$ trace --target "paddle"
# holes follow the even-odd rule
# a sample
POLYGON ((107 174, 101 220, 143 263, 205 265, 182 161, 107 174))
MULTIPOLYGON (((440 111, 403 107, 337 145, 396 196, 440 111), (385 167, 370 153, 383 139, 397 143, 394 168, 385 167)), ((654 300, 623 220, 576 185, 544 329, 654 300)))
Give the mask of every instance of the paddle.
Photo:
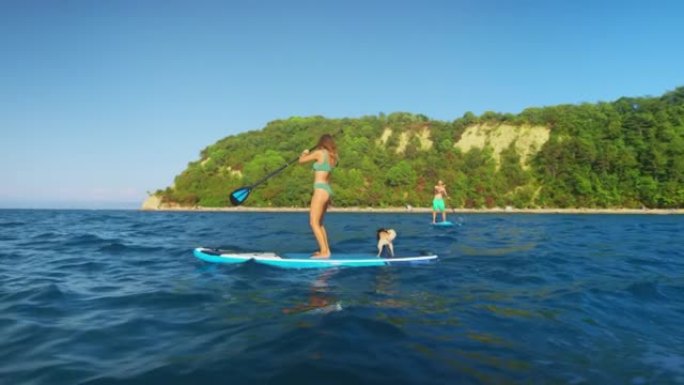
MULTIPOLYGON (((235 206, 241 205, 248 197, 253 189, 284 170, 292 164, 298 161, 299 157, 298 155, 297 157, 291 160, 282 166, 258 180, 258 181, 250 185, 241 187, 233 191, 230 195, 230 199, 231 203, 235 206)), ((343 130, 341 130, 333 136, 337 136, 343 132, 343 130)), ((315 146, 308 151, 313 151, 317 148, 315 146)))
MULTIPOLYGON (((298 156, 272 172, 263 177, 256 182, 250 185, 241 187, 233 191, 230 195, 230 200, 233 205, 237 206, 241 204, 246 200, 253 189, 279 173, 298 160, 300 156, 298 156)), ((310 151, 314 151, 315 147, 310 150, 310 151)))

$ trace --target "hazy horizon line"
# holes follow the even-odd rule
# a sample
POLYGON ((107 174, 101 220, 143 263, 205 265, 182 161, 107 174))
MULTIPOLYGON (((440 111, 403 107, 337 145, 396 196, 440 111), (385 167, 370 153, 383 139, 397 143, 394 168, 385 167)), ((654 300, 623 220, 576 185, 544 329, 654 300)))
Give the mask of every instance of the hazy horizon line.
POLYGON ((140 209, 142 202, 138 201, 89 201, 67 200, 52 200, 48 201, 40 200, 0 200, 0 209, 140 209))

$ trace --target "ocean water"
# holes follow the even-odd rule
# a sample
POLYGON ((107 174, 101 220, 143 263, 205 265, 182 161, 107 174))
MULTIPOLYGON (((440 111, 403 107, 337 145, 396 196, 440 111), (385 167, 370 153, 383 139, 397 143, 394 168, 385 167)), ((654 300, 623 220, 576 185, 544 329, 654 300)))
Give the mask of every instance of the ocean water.
POLYGON ((210 246, 241 251, 307 252, 315 249, 306 213, 191 213, 55 210, 0 210, 0 384, 593 384, 684 384, 684 217, 673 215, 593 215, 451 214, 454 228, 432 228, 429 214, 329 213, 325 221, 333 251, 374 252, 377 227, 392 227, 399 233, 395 245, 397 254, 409 255, 429 251, 441 256, 437 263, 416 266, 314 270, 286 270, 255 264, 217 265, 201 262, 192 256, 193 247, 210 246))

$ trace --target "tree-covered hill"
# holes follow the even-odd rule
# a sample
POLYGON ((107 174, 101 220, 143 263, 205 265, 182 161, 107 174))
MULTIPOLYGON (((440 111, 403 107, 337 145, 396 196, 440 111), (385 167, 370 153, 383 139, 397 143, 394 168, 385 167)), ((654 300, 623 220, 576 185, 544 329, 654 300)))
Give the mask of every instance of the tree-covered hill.
MULTIPOLYGON (((230 206, 228 195, 234 189, 251 183, 296 157, 303 149, 311 147, 322 133, 335 134, 341 161, 333 175, 334 205, 367 207, 430 206, 432 189, 438 179, 444 179, 451 197, 450 207, 585 208, 684 208, 684 86, 658 97, 624 97, 609 103, 566 105, 527 109, 517 115, 487 112, 478 117, 470 112, 451 122, 433 120, 423 115, 402 112, 357 118, 329 119, 322 117, 296 117, 270 122, 263 130, 247 132, 225 138, 209 146, 176 178, 173 186, 154 193, 166 205, 217 207, 230 206)), ((245 205, 264 207, 307 207, 311 196, 312 180, 311 167, 295 164, 253 191, 245 205)))

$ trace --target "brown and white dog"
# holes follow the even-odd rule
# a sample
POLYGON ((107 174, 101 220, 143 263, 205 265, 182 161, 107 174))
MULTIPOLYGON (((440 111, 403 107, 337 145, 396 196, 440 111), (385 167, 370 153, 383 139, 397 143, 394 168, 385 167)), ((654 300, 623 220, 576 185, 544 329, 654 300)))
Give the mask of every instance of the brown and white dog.
POLYGON ((378 245, 377 243, 378 251, 378 258, 382 254, 382 250, 386 245, 388 247, 391 257, 394 257, 393 242, 397 235, 394 229, 387 229, 381 228, 377 230, 377 235, 378 245))

